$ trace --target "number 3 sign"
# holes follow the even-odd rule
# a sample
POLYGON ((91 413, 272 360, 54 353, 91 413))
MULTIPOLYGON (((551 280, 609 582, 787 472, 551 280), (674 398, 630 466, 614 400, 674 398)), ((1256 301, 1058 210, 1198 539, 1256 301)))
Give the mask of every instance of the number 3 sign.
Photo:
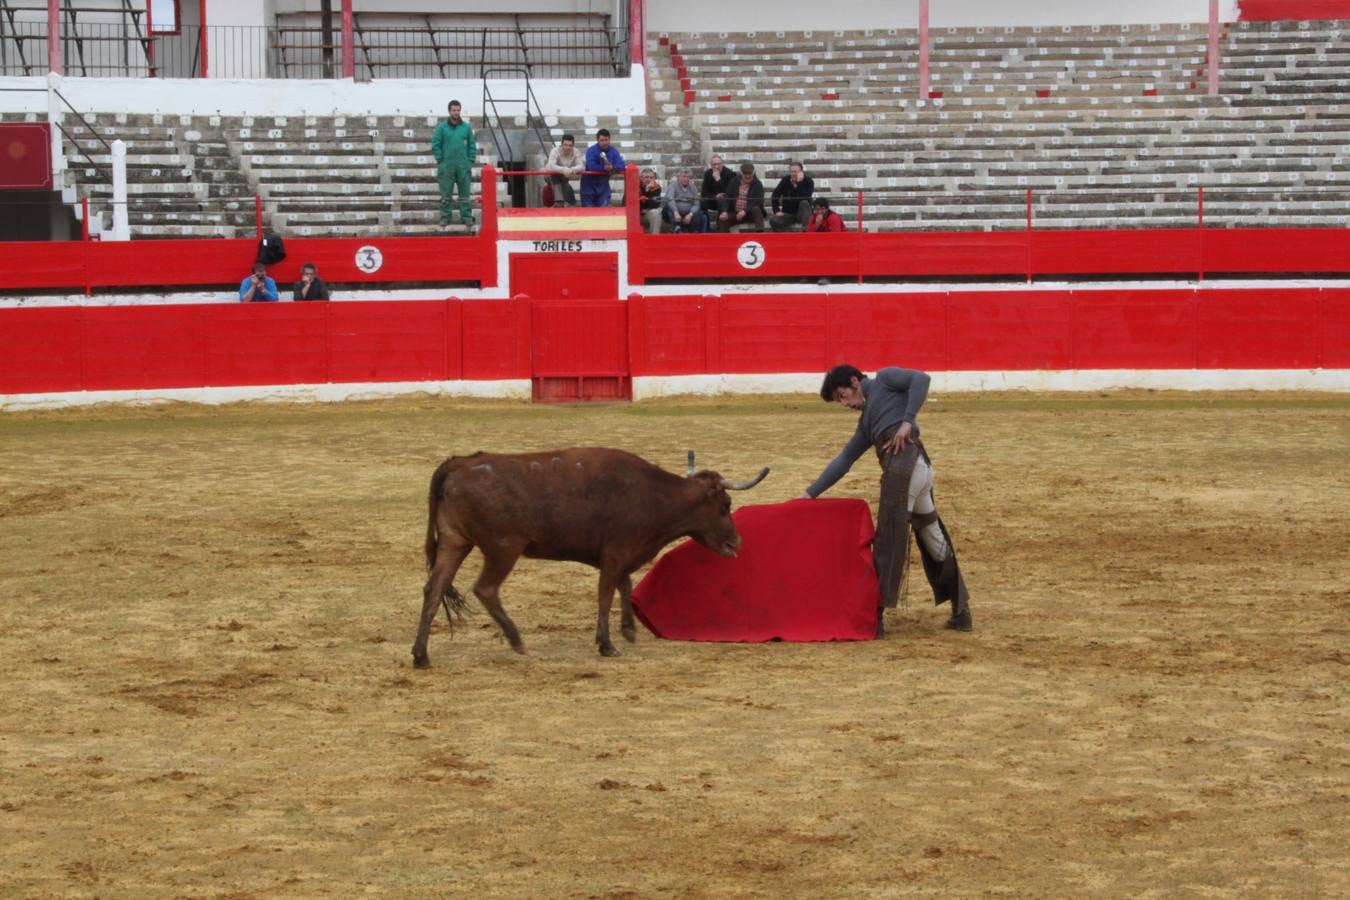
POLYGON ((739 246, 737 253, 737 260, 744 269, 756 269, 763 265, 765 254, 763 246, 755 241, 747 241, 739 246))
POLYGON ((382 267, 383 261, 382 253, 377 247, 370 245, 364 245, 357 250, 355 256, 355 266, 365 274, 372 274, 376 272, 382 267))

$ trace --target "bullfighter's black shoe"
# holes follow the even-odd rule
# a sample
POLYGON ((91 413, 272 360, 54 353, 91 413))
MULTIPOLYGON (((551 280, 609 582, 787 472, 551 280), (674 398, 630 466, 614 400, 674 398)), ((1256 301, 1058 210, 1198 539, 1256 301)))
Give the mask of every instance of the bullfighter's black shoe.
POLYGON ((875 639, 881 639, 885 636, 884 613, 884 607, 877 607, 875 639))
POLYGON ((960 613, 952 616, 945 623, 943 627, 947 629, 963 632, 971 632, 973 629, 973 620, 968 607, 960 613))

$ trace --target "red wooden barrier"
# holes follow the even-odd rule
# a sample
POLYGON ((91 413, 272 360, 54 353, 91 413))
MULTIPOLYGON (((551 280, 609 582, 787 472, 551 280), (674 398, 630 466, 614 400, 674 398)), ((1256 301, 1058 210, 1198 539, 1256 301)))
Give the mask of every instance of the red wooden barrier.
MULTIPOLYGON (((217 287, 225 293, 234 293, 256 259, 257 243, 251 239, 184 239, 117 242, 0 242, 0 272, 4 272, 1 286, 6 290, 99 287, 217 287)), ((376 285, 402 282, 491 281, 483 286, 495 286, 495 240, 482 235, 476 238, 429 237, 335 238, 286 238, 287 259, 268 270, 279 284, 298 280, 300 267, 304 261, 314 261, 325 280, 331 283, 376 285)))
POLYGON ((892 232, 860 235, 771 233, 688 235, 635 235, 630 237, 630 282, 637 285, 656 280, 763 279, 828 276, 851 277, 857 273, 858 240, 862 242, 862 271, 865 277, 949 277, 1144 274, 1192 276, 1202 273, 1350 273, 1350 229, 1206 229, 1074 230, 1031 229, 1003 232, 892 232), (750 241, 759 245, 754 267, 747 267, 738 256, 738 249, 750 241))
POLYGON ((330 303, 0 308, 0 394, 225 386, 607 377, 622 389, 628 376, 816 372, 844 359, 866 369, 899 362, 932 371, 1003 371, 1125 369, 1309 369, 1350 367, 1350 289, 1006 290, 1002 291, 637 297, 628 300, 427 300, 330 303))
POLYGON ((1301 20, 1350 19, 1350 0, 1239 0, 1239 20, 1301 20))
MULTIPOLYGON (((630 284, 658 280, 813 278, 950 277, 1152 273, 1190 277, 1198 273, 1350 273, 1350 229, 1156 229, 1107 231, 913 232, 866 234, 764 234, 642 235, 635 215, 628 234, 630 284), (742 261, 737 250, 749 242, 760 247, 742 261)), ((1 287, 10 290, 100 287, 213 286, 232 294, 256 257, 255 240, 188 240, 119 242, 0 242, 1 287)), ((348 238, 288 238, 286 260, 268 270, 281 284, 297 280, 301 263, 312 260, 329 283, 368 285, 421 282, 476 281, 486 288, 498 284, 495 218, 488 215, 478 238, 422 237, 348 238)))

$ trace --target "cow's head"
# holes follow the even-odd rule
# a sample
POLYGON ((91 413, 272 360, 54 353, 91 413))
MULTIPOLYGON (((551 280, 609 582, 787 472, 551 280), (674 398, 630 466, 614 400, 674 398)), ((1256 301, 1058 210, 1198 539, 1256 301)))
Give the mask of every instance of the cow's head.
POLYGON ((744 490, 754 487, 768 475, 770 469, 765 466, 755 478, 739 483, 726 480, 716 472, 706 470, 694 473, 694 453, 691 449, 688 453, 688 464, 687 477, 698 483, 702 489, 701 499, 692 513, 689 535, 700 544, 724 556, 734 557, 742 541, 731 515, 731 499, 728 492, 732 490, 744 490))

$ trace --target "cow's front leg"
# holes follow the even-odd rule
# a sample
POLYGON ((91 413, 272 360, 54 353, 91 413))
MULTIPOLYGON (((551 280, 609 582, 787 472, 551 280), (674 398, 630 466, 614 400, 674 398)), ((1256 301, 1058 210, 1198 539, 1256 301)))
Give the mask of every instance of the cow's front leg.
POLYGON ((624 574, 619 582, 618 587, 621 604, 621 631, 625 639, 630 642, 636 642, 636 632, 635 621, 631 598, 632 584, 630 575, 624 574))
POLYGON ((609 618, 614 594, 618 578, 613 574, 602 570, 599 582, 598 591, 598 612, 596 634, 596 642, 601 656, 612 657, 620 655, 619 651, 615 648, 610 639, 609 618))

